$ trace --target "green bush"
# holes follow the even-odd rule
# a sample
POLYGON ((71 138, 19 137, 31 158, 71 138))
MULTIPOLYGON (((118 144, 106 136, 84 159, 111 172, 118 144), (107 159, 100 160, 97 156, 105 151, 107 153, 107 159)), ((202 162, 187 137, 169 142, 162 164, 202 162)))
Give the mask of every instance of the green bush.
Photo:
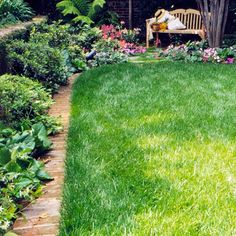
POLYGON ((32 18, 33 14, 32 10, 27 3, 22 0, 1 0, 0 3, 0 27, 5 25, 10 24, 16 23, 20 21, 26 21, 32 18))
POLYGON ((35 43, 42 43, 47 44, 51 47, 60 49, 66 57, 66 61, 68 68, 69 72, 75 72, 82 71, 87 69, 85 57, 85 52, 90 51, 92 48, 93 44, 101 38, 101 31, 97 28, 92 28, 88 26, 72 26, 68 24, 62 25, 60 21, 50 25, 43 23, 45 24, 38 25, 32 28, 29 41, 35 43))
POLYGON ((26 121, 34 120, 37 117, 44 115, 46 115, 49 108, 53 102, 51 96, 43 87, 39 82, 29 79, 25 77, 16 76, 7 74, 7 75, 0 76, 0 119, 6 123, 15 127, 18 127, 26 121))
POLYGON ((70 25, 68 24, 64 24, 62 25, 60 21, 58 22, 54 22, 53 24, 49 24, 45 23, 33 26, 30 33, 30 40, 31 42, 40 43, 40 42, 45 44, 46 43, 51 47, 56 48, 65 49, 70 43, 72 36, 70 33, 70 25))
POLYGON ((30 78, 35 79, 43 83, 46 88, 51 89, 52 92, 56 92, 60 85, 64 85, 67 83, 67 79, 70 74, 69 69, 67 63, 67 53, 57 48, 53 48, 42 42, 34 43, 36 42, 25 42, 20 40, 16 40, 7 45, 7 59, 9 71, 14 74, 21 74, 30 78))
POLYGON ((8 72, 7 63, 7 58, 6 60, 7 52, 7 45, 12 41, 17 39, 26 40, 28 39, 31 26, 27 26, 26 28, 15 31, 8 35, 2 38, 0 38, 0 75, 1 75, 8 72))
POLYGON ((102 36, 101 30, 98 29, 100 28, 95 27, 91 28, 90 26, 86 25, 82 27, 70 27, 71 40, 73 45, 75 45, 79 46, 83 49, 87 50, 91 50, 93 45, 94 44, 103 37, 102 36))

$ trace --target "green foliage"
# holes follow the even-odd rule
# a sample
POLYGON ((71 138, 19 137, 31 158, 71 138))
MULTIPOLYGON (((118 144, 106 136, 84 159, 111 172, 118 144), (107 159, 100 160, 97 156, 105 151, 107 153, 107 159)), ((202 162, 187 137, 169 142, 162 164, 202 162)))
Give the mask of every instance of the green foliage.
POLYGON ((53 22, 53 24, 41 23, 43 24, 36 25, 32 27, 29 38, 30 42, 48 44, 50 47, 55 48, 65 49, 70 44, 70 40, 72 36, 70 33, 70 25, 68 24, 61 24, 61 20, 57 22, 53 22))
POLYGON ((63 0, 57 4, 58 10, 59 8, 62 12, 64 16, 73 16, 72 19, 75 22, 81 22, 90 25, 93 23, 94 23, 93 20, 98 10, 98 9, 102 8, 105 3, 105 0, 63 0))
POLYGON ((222 48, 210 48, 208 42, 206 41, 202 41, 200 42, 188 42, 187 44, 183 44, 178 46, 170 45, 166 50, 162 50, 162 49, 157 50, 157 55, 162 58, 166 58, 173 61, 197 62, 203 62, 220 63, 233 64, 236 57, 236 48, 235 46, 222 48))
POLYGON ((29 30, 30 26, 27 27, 16 31, 15 31, 5 37, 0 38, 0 70, 0 74, 2 74, 6 73, 8 68, 7 67, 7 58, 6 60, 7 52, 7 46, 12 40, 19 39, 26 40, 28 37, 29 30))
POLYGON ((0 3, 0 27, 5 25, 10 24, 16 23, 20 21, 26 21, 32 18, 33 14, 32 10, 27 3, 22 0, 1 0, 0 3))
POLYGON ((96 50, 96 55, 94 59, 90 62, 92 66, 96 67, 108 64, 114 64, 118 63, 127 62, 128 60, 128 56, 123 53, 119 51, 120 45, 119 47, 119 42, 116 40, 103 40, 103 39, 99 41, 94 45, 94 49, 96 50))
POLYGON ((101 31, 99 28, 95 27, 91 27, 87 25, 85 25, 81 27, 71 27, 70 31, 71 33, 71 41, 74 42, 70 45, 75 45, 81 47, 81 49, 85 49, 87 51, 91 50, 94 44, 101 39, 102 35, 101 31))
POLYGON ((18 128, 23 125, 27 123, 29 124, 28 127, 37 120, 37 122, 42 121, 47 125, 47 119, 53 119, 44 117, 48 117, 47 112, 53 102, 51 96, 43 87, 39 82, 23 77, 11 75, 4 75, 0 77, 0 101, 1 99, 0 108, 0 119, 7 124, 18 128))
POLYGON ((70 75, 66 60, 66 55, 59 49, 50 47, 47 43, 39 42, 27 42, 16 40, 7 45, 7 60, 9 69, 11 73, 16 74, 22 74, 26 76, 39 81, 43 83, 47 88, 52 90, 52 92, 56 92, 60 85, 66 85, 69 74, 70 75))
POLYGON ((43 152, 50 149, 52 144, 47 137, 46 129, 41 122, 32 126, 32 129, 21 132, 17 132, 14 130, 8 128, 0 131, 0 200, 1 204, 0 209, 0 233, 4 232, 8 229, 19 210, 24 206, 20 204, 24 201, 30 202, 36 197, 40 195, 42 191, 42 186, 41 182, 51 180, 53 179, 45 172, 43 163, 34 159, 33 155, 43 152))
POLYGON ((120 21, 119 16, 116 12, 112 11, 109 11, 108 8, 103 9, 101 13, 100 11, 97 17, 96 15, 96 21, 95 19, 96 25, 100 26, 105 24, 106 25, 113 25, 117 26, 120 25, 120 21))
POLYGON ((92 28, 86 25, 82 26, 71 26, 67 24, 62 25, 60 21, 50 25, 46 24, 43 24, 33 27, 30 34, 29 42, 37 43, 42 43, 47 44, 51 47, 61 50, 65 58, 66 63, 69 71, 73 72, 86 70, 87 68, 85 57, 86 57, 86 52, 91 50, 93 48, 93 44, 98 41, 101 37, 101 32, 97 27, 92 28))

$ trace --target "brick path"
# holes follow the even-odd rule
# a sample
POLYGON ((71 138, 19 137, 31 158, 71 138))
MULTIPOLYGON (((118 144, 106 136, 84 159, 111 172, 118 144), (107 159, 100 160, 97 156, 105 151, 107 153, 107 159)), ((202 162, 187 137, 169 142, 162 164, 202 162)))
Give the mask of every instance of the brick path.
POLYGON ((19 235, 26 236, 48 236, 57 235, 59 223, 60 215, 60 205, 61 199, 62 187, 64 176, 64 162, 66 154, 66 140, 68 129, 69 122, 70 104, 70 97, 72 84, 78 75, 73 75, 69 80, 69 85, 61 88, 58 94, 56 94, 54 98, 56 102, 51 108, 49 113, 54 116, 61 116, 61 119, 64 126, 64 131, 57 135, 51 138, 54 145, 54 149, 41 158, 48 161, 46 165, 46 169, 51 176, 54 177, 54 181, 49 182, 44 188, 43 195, 30 205, 23 211, 23 216, 16 221, 14 225, 14 232, 19 235))

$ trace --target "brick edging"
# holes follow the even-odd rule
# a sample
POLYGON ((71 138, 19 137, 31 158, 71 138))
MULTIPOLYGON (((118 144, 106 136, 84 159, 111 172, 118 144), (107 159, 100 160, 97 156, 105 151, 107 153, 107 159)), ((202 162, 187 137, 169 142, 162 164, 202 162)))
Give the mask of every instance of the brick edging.
POLYGON ((43 160, 46 162, 46 169, 49 174, 54 178, 54 180, 45 185, 42 196, 38 198, 35 202, 31 204, 22 211, 23 217, 18 218, 14 224, 13 231, 17 234, 23 236, 42 236, 57 235, 59 226, 60 216, 61 197, 62 193, 62 187, 64 179, 64 162, 66 155, 66 141, 68 130, 69 125, 70 105, 70 98, 72 87, 73 82, 78 76, 78 74, 74 74, 69 80, 69 85, 61 88, 58 93, 54 96, 55 104, 50 108, 49 114, 55 116, 60 116, 62 123, 64 127, 64 131, 50 139, 53 141, 54 147, 51 151, 41 158, 43 160))

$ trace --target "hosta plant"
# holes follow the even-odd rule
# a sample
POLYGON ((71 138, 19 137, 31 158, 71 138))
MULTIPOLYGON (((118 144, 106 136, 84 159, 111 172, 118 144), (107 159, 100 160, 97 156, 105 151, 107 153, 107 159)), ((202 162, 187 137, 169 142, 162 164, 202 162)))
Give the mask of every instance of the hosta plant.
POLYGON ((20 132, 7 128, 0 131, 0 204, 0 236, 11 226, 12 222, 16 217, 18 213, 23 207, 24 204, 33 200, 42 193, 42 181, 48 181, 53 179, 45 172, 43 163, 33 158, 36 154, 49 149, 52 145, 47 136, 47 132, 42 123, 33 125, 32 130, 27 130, 20 132))

